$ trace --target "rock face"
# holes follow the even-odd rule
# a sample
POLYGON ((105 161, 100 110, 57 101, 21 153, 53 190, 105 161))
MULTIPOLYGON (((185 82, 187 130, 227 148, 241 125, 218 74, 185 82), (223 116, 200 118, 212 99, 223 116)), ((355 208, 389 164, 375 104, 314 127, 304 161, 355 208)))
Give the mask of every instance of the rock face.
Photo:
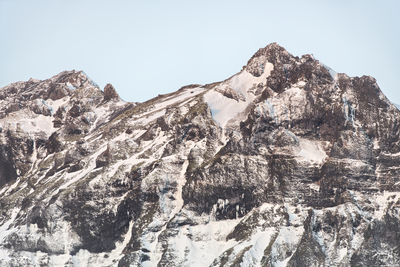
POLYGON ((275 43, 258 51, 241 71, 224 81, 206 85, 190 85, 140 104, 123 102, 110 84, 102 91, 82 72, 63 72, 45 81, 31 80, 0 88, 0 266, 400 266, 400 112, 382 93, 373 77, 351 77, 333 71, 308 54, 297 58, 275 43))
POLYGON ((114 99, 118 100, 119 99, 119 95, 117 93, 115 89, 111 84, 107 84, 104 89, 104 100, 107 101, 114 99))

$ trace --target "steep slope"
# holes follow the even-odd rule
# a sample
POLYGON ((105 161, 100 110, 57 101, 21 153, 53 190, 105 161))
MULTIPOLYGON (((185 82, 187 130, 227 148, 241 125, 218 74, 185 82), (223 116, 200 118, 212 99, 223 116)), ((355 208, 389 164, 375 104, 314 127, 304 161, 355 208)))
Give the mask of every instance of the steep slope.
POLYGON ((207 85, 190 85, 168 95, 162 95, 143 103, 126 103, 120 99, 110 84, 102 92, 83 72, 64 72, 48 80, 15 83, 0 89, 1 128, 0 181, 0 262, 2 266, 281 266, 359 266, 400 265, 400 129, 400 111, 384 96, 373 78, 366 76, 352 78, 331 70, 309 55, 295 57, 275 43, 258 51, 241 71, 224 81, 207 85))

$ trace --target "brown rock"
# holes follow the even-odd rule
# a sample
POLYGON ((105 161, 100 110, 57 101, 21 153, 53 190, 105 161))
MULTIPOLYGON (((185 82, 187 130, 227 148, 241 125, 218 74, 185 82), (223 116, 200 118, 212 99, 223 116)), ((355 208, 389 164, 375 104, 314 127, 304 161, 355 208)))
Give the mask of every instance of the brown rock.
POLYGON ((109 83, 105 86, 104 91, 104 100, 107 101, 114 99, 119 99, 119 96, 114 87, 109 83))
POLYGON ((59 140, 59 134, 57 133, 53 133, 46 142, 45 146, 49 154, 55 153, 60 151, 62 146, 61 142, 59 140))
POLYGON ((110 148, 111 147, 107 146, 107 149, 96 158, 96 168, 101 168, 99 167, 107 166, 111 161, 112 156, 111 153, 110 148))
POLYGON ((62 98, 68 95, 68 91, 66 89, 59 85, 53 85, 50 89, 47 97, 51 99, 52 100, 57 100, 62 98))

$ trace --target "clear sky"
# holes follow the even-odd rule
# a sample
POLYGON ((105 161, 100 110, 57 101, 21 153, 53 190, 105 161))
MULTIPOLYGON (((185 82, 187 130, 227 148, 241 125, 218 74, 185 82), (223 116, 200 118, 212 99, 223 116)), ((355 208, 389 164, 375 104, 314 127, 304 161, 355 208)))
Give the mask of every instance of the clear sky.
POLYGON ((375 77, 384 93, 394 102, 400 104, 400 0, 344 0, 242 1, 228 0, 176 1, 68 0, 0 0, 0 86, 31 78, 46 79, 64 70, 83 70, 102 87, 108 82, 113 84, 124 100, 131 101, 143 101, 162 93, 174 91, 187 84, 196 83, 204 84, 225 79, 238 71, 257 50, 271 42, 278 42, 294 55, 310 53, 337 72, 344 72, 352 76, 370 75, 375 77))

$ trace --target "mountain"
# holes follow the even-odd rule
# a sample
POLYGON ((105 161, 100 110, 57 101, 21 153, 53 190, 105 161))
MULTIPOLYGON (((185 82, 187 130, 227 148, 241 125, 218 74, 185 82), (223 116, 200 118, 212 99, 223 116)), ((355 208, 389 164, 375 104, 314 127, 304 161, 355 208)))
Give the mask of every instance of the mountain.
POLYGON ((44 81, 34 80, 14 83, 0 89, 0 262, 2 266, 400 266, 400 111, 383 95, 373 77, 351 77, 333 71, 310 55, 293 56, 275 42, 257 51, 240 72, 223 81, 205 85, 189 85, 169 94, 159 96, 143 103, 124 103, 110 83, 102 91, 84 72, 66 71, 44 81))

